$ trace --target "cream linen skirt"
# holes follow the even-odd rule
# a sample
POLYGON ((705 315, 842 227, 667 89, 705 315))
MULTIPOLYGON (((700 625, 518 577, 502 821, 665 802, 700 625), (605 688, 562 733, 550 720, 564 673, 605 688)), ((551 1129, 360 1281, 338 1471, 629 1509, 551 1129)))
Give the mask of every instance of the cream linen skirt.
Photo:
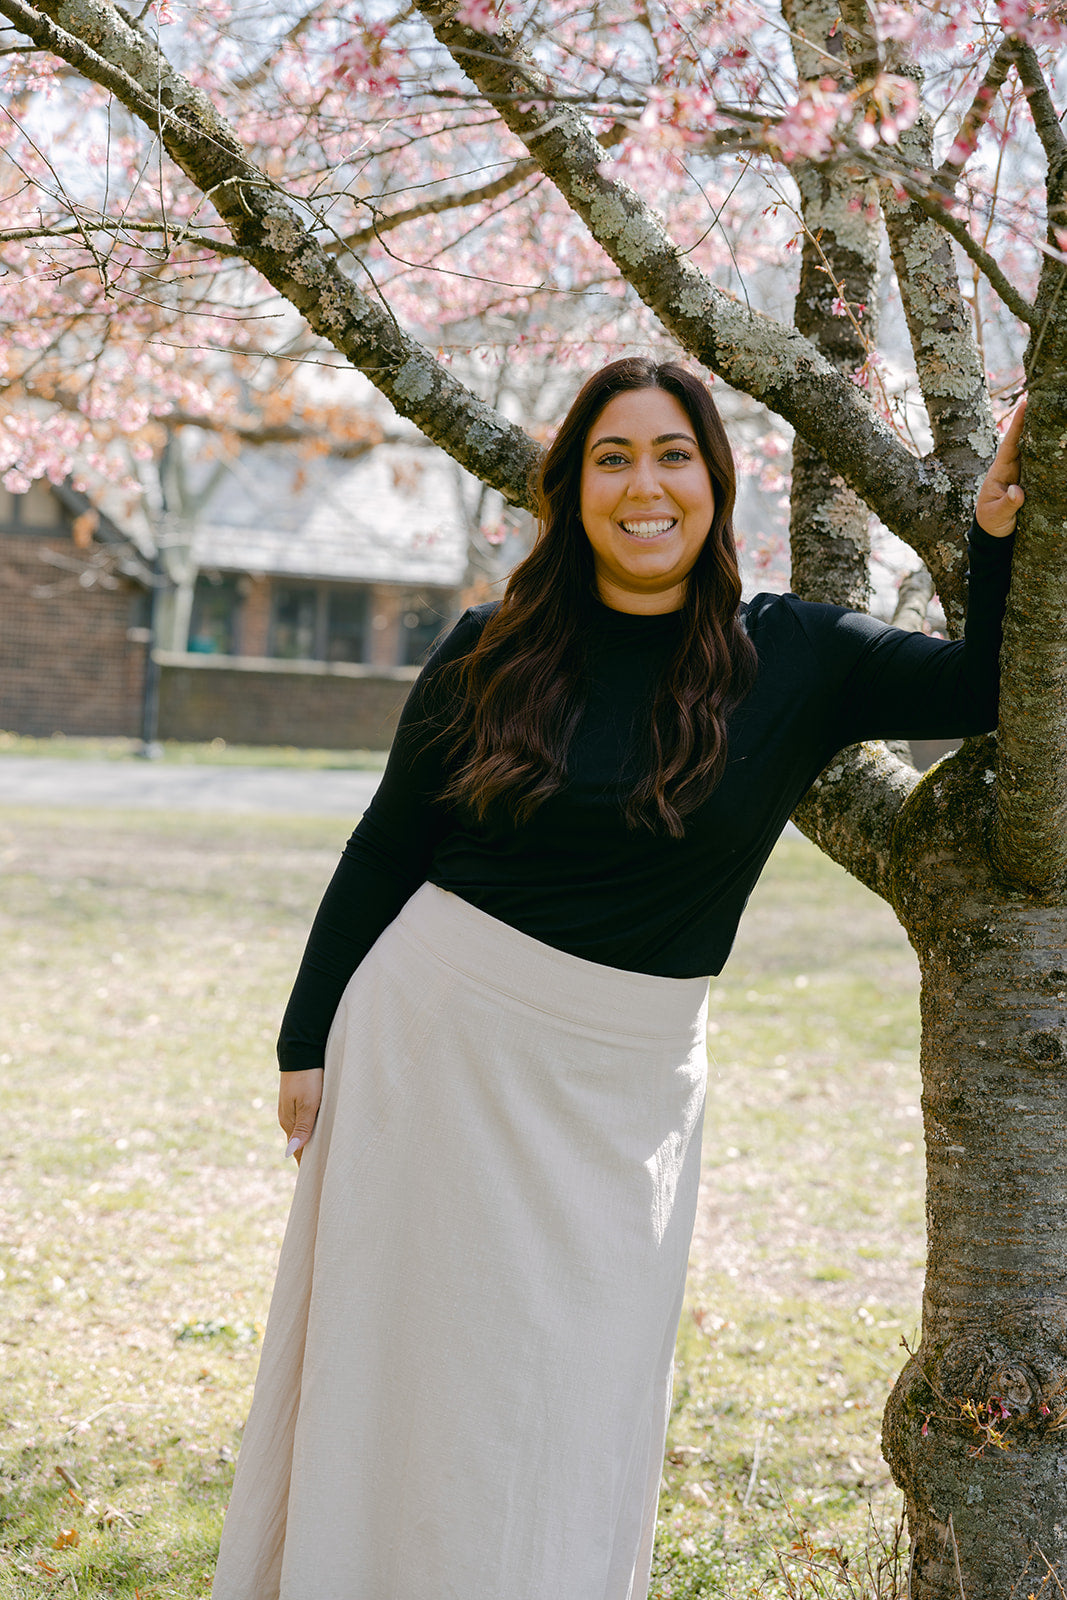
POLYGON ((432 885, 423 886, 379 939, 349 983, 331 1031, 319 1122, 302 1159, 214 1584, 212 1600, 643 1600, 647 1593, 673 1358, 697 1194, 705 1078, 706 981, 657 978, 600 966, 551 949, 432 885))

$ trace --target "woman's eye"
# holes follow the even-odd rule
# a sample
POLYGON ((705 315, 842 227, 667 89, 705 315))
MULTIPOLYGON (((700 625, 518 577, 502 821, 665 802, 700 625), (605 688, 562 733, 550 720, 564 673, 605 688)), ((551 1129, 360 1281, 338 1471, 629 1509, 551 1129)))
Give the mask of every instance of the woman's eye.
POLYGON ((601 457, 597 462, 597 466, 612 466, 625 464, 626 458, 619 453, 614 452, 601 457))
POLYGON ((669 451, 665 452, 663 459, 667 461, 674 461, 687 462, 692 459, 691 453, 681 448, 676 448, 669 451))

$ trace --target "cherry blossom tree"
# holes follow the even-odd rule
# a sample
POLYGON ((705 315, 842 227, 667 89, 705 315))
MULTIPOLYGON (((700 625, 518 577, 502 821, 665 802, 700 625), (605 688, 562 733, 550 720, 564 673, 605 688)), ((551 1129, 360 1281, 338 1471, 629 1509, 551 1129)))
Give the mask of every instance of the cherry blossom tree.
MULTIPOLYGON (((151 4, 135 16, 104 0, 0 0, 7 76, 3 250, 8 329, 0 465, 11 482, 109 452, 111 424, 133 439, 169 414, 238 420, 252 388, 267 426, 281 360, 342 361, 368 376, 399 413, 513 505, 524 506, 544 430, 519 425, 523 359, 584 371, 628 347, 679 350, 795 429, 791 516, 794 588, 808 597, 866 604, 872 514, 923 562, 907 601, 918 624, 935 587, 954 632, 964 611, 964 544, 976 487, 995 449, 995 414, 1023 384, 1030 396, 1023 450, 1025 490, 1006 625, 1000 727, 921 779, 894 751, 866 745, 837 758, 796 814, 815 843, 894 906, 921 960, 930 1247, 921 1336, 888 1403, 882 1442, 909 1513, 912 1596, 1003 1600, 1017 1584, 1067 1583, 1067 1494, 1059 1440, 1067 1415, 1067 699, 1067 389, 1067 172, 1061 23, 1035 0, 963 0, 952 8, 850 0, 718 1, 524 0, 309 0, 255 13, 220 0, 186 10, 151 4)), ((315 387, 294 378, 283 425, 314 427, 315 387)))

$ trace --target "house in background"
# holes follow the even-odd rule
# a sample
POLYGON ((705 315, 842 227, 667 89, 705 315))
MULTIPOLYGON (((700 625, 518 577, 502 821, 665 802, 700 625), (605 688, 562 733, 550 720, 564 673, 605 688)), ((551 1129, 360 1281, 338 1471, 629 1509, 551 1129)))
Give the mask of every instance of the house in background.
POLYGON ((0 485, 0 729, 42 736, 64 731, 92 735, 139 734, 148 647, 153 552, 71 488, 35 482, 26 494, 13 494, 0 485))
POLYGON ((148 550, 67 490, 36 483, 27 495, 0 499, 0 727, 14 732, 140 735, 153 681, 158 685, 158 737, 336 748, 385 747, 420 660, 458 610, 467 567, 467 534, 451 465, 440 453, 415 444, 379 444, 354 461, 320 458, 304 464, 287 452, 248 451, 216 470, 193 515, 162 518, 154 533, 157 550, 148 550))
POLYGON ((199 509, 190 529, 170 532, 189 541, 191 588, 176 591, 169 623, 168 648, 204 654, 401 667, 416 666, 456 607, 467 565, 467 535, 455 493, 454 470, 437 452, 414 446, 381 444, 354 462, 324 458, 302 467, 289 455, 257 449, 229 463, 199 509))

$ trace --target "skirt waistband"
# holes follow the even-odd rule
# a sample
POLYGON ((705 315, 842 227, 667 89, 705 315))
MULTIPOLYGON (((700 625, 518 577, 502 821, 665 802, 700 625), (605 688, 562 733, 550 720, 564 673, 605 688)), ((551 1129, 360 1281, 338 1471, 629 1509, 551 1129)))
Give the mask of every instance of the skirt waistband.
POLYGON ((708 989, 706 978, 670 978, 609 967, 556 949, 495 918, 456 895, 427 882, 407 902, 392 925, 396 932, 427 949, 436 959, 474 981, 546 1014, 611 1032, 665 1039, 690 1032, 702 1013, 708 989))

